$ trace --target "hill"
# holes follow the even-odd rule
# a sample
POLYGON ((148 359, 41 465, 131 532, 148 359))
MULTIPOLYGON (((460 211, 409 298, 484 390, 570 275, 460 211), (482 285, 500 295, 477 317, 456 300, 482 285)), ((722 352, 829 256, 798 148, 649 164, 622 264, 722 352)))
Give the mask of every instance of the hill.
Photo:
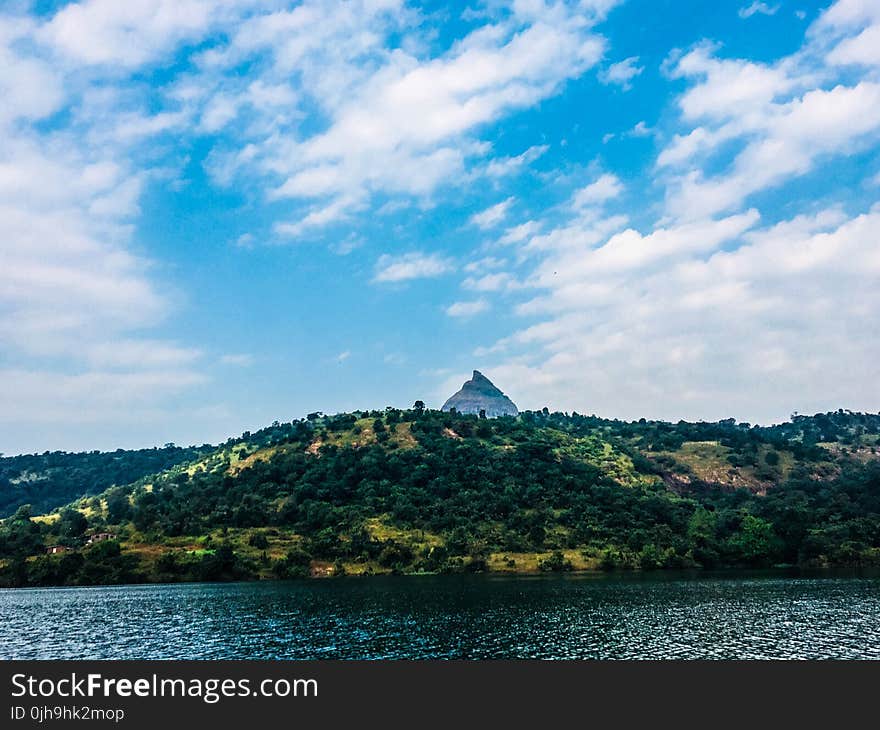
POLYGON ((12 515, 20 505, 29 504, 35 512, 48 512, 86 495, 97 495, 112 486, 129 484, 144 476, 162 471, 176 464, 194 459, 213 450, 211 446, 182 448, 169 444, 162 448, 105 452, 68 453, 60 451, 0 458, 0 518, 12 515))
MULTIPOLYGON (((43 516, 24 506, 0 525, 0 584, 39 585, 143 581, 218 580, 392 572, 506 571, 685 568, 784 565, 880 565, 880 415, 844 412, 799 416, 780 426, 760 427, 728 420, 716 423, 626 422, 544 411, 490 419, 450 412, 386 409, 280 423, 213 448, 165 454, 175 464, 108 488, 43 516), (44 555, 54 545, 59 554, 44 555)), ((120 462, 142 458, 142 452, 115 452, 120 462)))

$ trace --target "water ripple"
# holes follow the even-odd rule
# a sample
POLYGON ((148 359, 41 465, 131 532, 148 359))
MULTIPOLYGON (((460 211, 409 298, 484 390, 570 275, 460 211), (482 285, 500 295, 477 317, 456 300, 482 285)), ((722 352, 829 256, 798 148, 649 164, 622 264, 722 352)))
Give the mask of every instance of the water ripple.
POLYGON ((344 658, 397 659, 402 658, 679 659, 880 658, 880 578, 703 577, 638 579, 615 576, 524 578, 444 576, 271 583, 0 590, 0 658, 187 659, 241 658, 294 659, 344 658))

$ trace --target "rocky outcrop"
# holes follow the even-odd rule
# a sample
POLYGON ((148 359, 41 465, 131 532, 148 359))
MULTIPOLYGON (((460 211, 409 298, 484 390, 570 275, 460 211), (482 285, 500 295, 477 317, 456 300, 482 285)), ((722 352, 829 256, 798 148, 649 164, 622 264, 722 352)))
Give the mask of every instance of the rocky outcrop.
POLYGON ((515 404, 487 378, 478 371, 474 369, 472 378, 464 383, 461 389, 447 400, 442 407, 442 411, 449 411, 454 408, 459 413, 479 415, 482 410, 488 418, 510 415, 514 416, 518 415, 518 410, 515 404))

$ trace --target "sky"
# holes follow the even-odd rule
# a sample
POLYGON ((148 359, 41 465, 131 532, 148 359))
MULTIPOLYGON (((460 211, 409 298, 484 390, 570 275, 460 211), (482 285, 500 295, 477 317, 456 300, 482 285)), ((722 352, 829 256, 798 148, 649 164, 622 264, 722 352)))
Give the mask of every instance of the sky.
POLYGON ((521 406, 629 419, 783 421, 792 413, 880 407, 880 0, 838 0, 832 3, 677 0, 533 0, 419 4, 393 0, 79 0, 5 0, 0 9, 0 453, 85 450, 212 442, 311 412, 410 406, 417 398, 436 408, 477 368, 521 406))

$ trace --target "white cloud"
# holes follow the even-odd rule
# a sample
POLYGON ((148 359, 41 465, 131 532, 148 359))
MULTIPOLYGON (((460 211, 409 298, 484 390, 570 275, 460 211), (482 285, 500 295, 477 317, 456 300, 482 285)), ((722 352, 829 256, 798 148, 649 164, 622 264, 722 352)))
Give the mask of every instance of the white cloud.
POLYGON ((874 243, 880 231, 880 209, 851 219, 831 208, 812 216, 801 216, 768 228, 743 231, 744 221, 680 232, 625 238, 622 243, 652 257, 650 269, 613 258, 611 267, 592 260, 573 269, 579 257, 554 252, 540 264, 534 284, 548 292, 542 306, 528 312, 544 315, 544 321, 521 330, 481 353, 499 358, 495 371, 522 406, 548 406, 621 417, 704 418, 734 417, 767 421, 785 418, 791 410, 814 411, 841 406, 874 410, 880 407, 873 384, 880 373, 880 346, 874 339, 855 336, 852 329, 880 314, 880 295, 873 284, 880 270, 880 256, 874 243), (662 256, 653 254, 655 245, 664 251, 662 256), (723 240, 739 242, 732 249, 723 240))
POLYGON ((582 250, 596 245, 607 239, 612 234, 622 231, 630 221, 626 215, 603 216, 592 210, 575 210, 578 216, 572 223, 556 227, 544 233, 521 238, 522 245, 519 252, 529 254, 549 250, 582 250))
POLYGON ((739 205, 753 192, 778 185, 786 180, 810 171, 822 155, 845 154, 855 151, 861 139, 867 135, 876 135, 880 129, 880 85, 865 80, 852 87, 837 86, 830 90, 815 89, 787 103, 773 106, 760 121, 753 120, 750 139, 725 173, 708 178, 696 171, 688 172, 670 185, 669 207, 672 213, 681 217, 697 217, 731 209, 739 205))
POLYGON ((508 157, 495 157, 482 166, 477 168, 476 177, 499 178, 512 175, 541 157, 549 149, 549 145, 534 145, 519 155, 508 157))
POLYGON ((643 137, 650 136, 653 130, 649 128, 644 120, 640 120, 627 134, 630 136, 635 137, 643 137))
MULTIPOLYGON (((5 361, 33 363, 32 374, 82 393, 102 382, 122 398, 125 383, 156 382, 155 399, 182 393, 204 380, 196 371, 203 349, 164 340, 154 333, 184 301, 157 262, 137 253, 134 237, 144 191, 154 182, 185 186, 189 143, 200 136, 212 145, 204 167, 218 185, 246 182, 249 190, 262 191, 280 214, 267 223, 277 235, 303 239, 366 210, 377 193, 389 200, 428 205, 437 187, 473 185, 479 177, 499 182, 537 160, 549 147, 538 143, 511 157, 498 156, 483 137, 486 125, 545 100, 599 61, 605 41, 592 30, 614 1, 517 3, 507 12, 492 10, 472 32, 439 51, 425 17, 399 0, 305 1, 293 7, 285 0, 80 0, 25 17, 29 3, 16 3, 0 12, 0 226, 0 312, 0 355, 5 361)), ((453 272, 454 262, 429 251, 380 258, 374 282, 401 282, 453 272)), ((502 221, 506 206, 474 219, 479 226, 502 221)), ((341 236, 334 250, 350 252, 362 239, 341 236)), ((221 355, 223 365, 245 364, 246 355, 221 355)), ((256 239, 246 232, 235 243, 246 248, 256 239)), ((109 417, 95 402, 94 418, 109 417)))
POLYGON ((723 243, 737 238, 754 225, 759 217, 756 211, 749 212, 722 219, 683 224, 669 229, 659 228, 644 236, 631 228, 616 234, 599 247, 585 251, 581 248, 560 249, 560 253, 543 262, 535 271, 533 282, 541 287, 554 289, 557 295, 578 297, 576 288, 588 278, 624 273, 629 274, 660 264, 668 265, 673 260, 703 252, 711 252, 723 243))
POLYGON ((98 342, 84 347, 84 356, 91 365, 100 368, 161 368, 185 366, 200 358, 203 354, 198 348, 182 347, 176 344, 162 341, 145 339, 139 340, 122 339, 109 342, 98 342))
POLYGON ((880 66, 880 23, 867 27, 856 36, 844 39, 828 54, 828 61, 833 64, 842 65, 880 66))
MULTIPOLYGON (((665 120, 656 137, 665 143, 657 157, 657 186, 665 193, 655 225, 629 226, 626 215, 610 216, 589 205, 569 209, 570 220, 559 220, 559 212, 528 222, 529 230, 507 241, 527 271, 523 277, 531 292, 513 308, 530 322, 474 354, 494 359, 493 371, 525 408, 547 406, 622 417, 783 419, 793 410, 811 412, 841 407, 879 409, 880 344, 862 334, 864 323, 880 318, 880 295, 875 284, 880 267, 880 206, 860 213, 793 194, 787 205, 807 211, 762 227, 760 211, 752 208, 752 194, 781 186, 840 157, 874 149, 880 138, 880 88, 873 72, 873 29, 880 21, 878 4, 839 0, 810 27, 803 49, 774 63, 718 58, 718 49, 704 44, 671 58, 664 70, 687 85, 677 101, 679 120, 665 120)), ((600 205, 604 195, 586 195, 600 205)), ((763 210, 772 221, 779 210, 763 210)))
POLYGON ((838 0, 826 8, 810 31, 811 34, 818 34, 829 29, 844 30, 857 29, 867 23, 873 23, 880 22, 880 6, 873 0, 838 0))
POLYGON ((620 86, 625 90, 631 89, 631 80, 643 72, 644 68, 637 65, 639 60, 639 56, 632 56, 611 65, 599 75, 601 82, 607 84, 615 84, 620 86))
POLYGON ((471 216, 469 220, 469 223, 485 230, 493 227, 500 223, 507 215, 509 209, 516 198, 510 197, 505 200, 471 216))
POLYGON ((711 46, 702 45, 680 58, 671 69, 672 78, 698 79, 678 101, 685 119, 697 120, 702 118, 722 120, 760 110, 798 85, 798 78, 790 74, 786 64, 767 65, 738 59, 716 59, 711 46))
POLYGON ((218 95, 210 100, 203 111, 201 117, 200 128, 203 132, 212 133, 219 131, 235 119, 239 112, 238 104, 235 99, 218 95))
MULTIPOLYGON (((323 200, 320 211, 334 210, 334 217, 310 212, 309 225, 320 226, 344 217, 358 204, 376 194, 428 197, 440 186, 475 176, 501 177, 533 161, 547 149, 536 145, 518 156, 481 162, 491 148, 474 137, 475 129, 516 110, 528 107, 557 92, 564 81, 582 74, 600 59, 604 43, 590 29, 613 2, 585 13, 561 2, 544 3, 539 15, 525 3, 516 4, 508 18, 479 27, 436 58, 420 57, 401 48, 389 52, 382 45, 386 36, 408 20, 396 3, 354 3, 352 8, 309 1, 296 9, 247 19, 234 32, 228 46, 206 53, 204 62, 209 69, 221 69, 248 58, 269 56, 264 84, 288 77, 295 67, 303 83, 297 94, 320 107, 321 118, 329 120, 322 131, 305 137, 269 126, 271 134, 254 140, 253 155, 246 161, 228 159, 230 171, 250 169, 282 180, 271 195, 292 201, 323 200)), ((209 116, 217 125, 230 120, 235 111, 230 102, 221 96, 218 112, 209 116)), ((281 231, 299 233, 303 224, 282 224, 281 231)))
POLYGON ((65 96, 61 74, 42 59, 17 53, 10 47, 33 31, 33 25, 28 21, 5 21, 0 17, 0 92, 4 101, 0 108, 0 125, 17 120, 36 120, 44 118, 60 108, 65 96))
POLYGON ((507 245, 520 242, 537 233, 540 229, 540 223, 533 221, 527 221, 523 223, 507 229, 505 233, 500 239, 500 243, 507 245))
POLYGON ((446 314, 451 317, 460 318, 468 318, 489 310, 489 303, 483 299, 469 301, 461 301, 455 302, 446 308, 446 314))
POLYGON ((468 263, 463 267, 466 272, 471 273, 476 273, 504 267, 506 263, 506 260, 495 257, 489 256, 468 263))
POLYGON ((376 272, 373 278, 374 283, 393 283, 422 278, 431 278, 440 276, 455 270, 452 262, 437 254, 427 254, 420 252, 411 252, 398 256, 384 255, 379 258, 376 265, 376 272))
MULTIPOLYGON (((717 59, 712 48, 703 44, 668 66, 672 76, 694 81, 678 102, 684 124, 696 124, 685 132, 675 134, 656 160, 659 168, 669 168, 671 174, 666 180, 668 213, 676 217, 696 219, 741 208, 753 193, 780 185, 815 168, 819 161, 837 155, 848 155, 877 140, 880 130, 880 85, 867 78, 845 84, 829 85, 806 59, 816 59, 815 47, 768 65, 740 59, 717 59), (722 148, 733 151, 729 165, 712 165, 716 171, 710 175, 704 171, 722 148)), ((820 47, 833 43, 823 36, 820 47)))
POLYGON ((492 292, 509 291, 515 289, 520 288, 521 284, 514 276, 507 272, 496 272, 477 277, 467 277, 462 283, 462 287, 466 289, 483 292, 492 292))
POLYGON ((761 14, 769 16, 775 15, 780 7, 778 4, 772 6, 766 3, 756 0, 749 5, 741 7, 738 11, 739 18, 747 19, 757 14, 761 14))
MULTIPOLYGON (((72 423, 109 424, 118 424, 122 416, 140 421, 206 380, 197 367, 202 349, 161 339, 151 332, 170 315, 181 298, 158 274, 156 263, 133 251, 132 233, 144 186, 168 172, 143 163, 152 153, 142 142, 179 128, 186 116, 176 112, 147 113, 134 96, 114 86, 124 61, 115 57, 105 72, 86 72, 78 64, 93 62, 81 53, 115 53, 111 46, 89 49, 87 44, 105 31, 100 17, 139 18, 147 5, 86 2, 64 7, 45 24, 0 13, 0 91, 5 101, 0 110, 0 226, 4 233, 0 240, 0 358, 9 364, 4 374, 0 431, 7 444, 19 444, 26 438, 20 424, 59 424, 61 432, 72 423), (66 113, 43 127, 32 124, 62 110, 66 113)), ((116 428, 103 432, 97 445, 118 443, 116 428)), ((133 52, 134 41, 120 51, 133 52)), ((134 24, 132 34, 145 31, 134 24)))
POLYGON ((0 371, 0 399, 4 404, 0 425, 4 429, 33 423, 50 425, 61 423, 69 427, 79 424, 106 423, 130 425, 133 409, 144 416, 156 410, 165 398, 177 395, 205 382, 204 376, 190 371, 169 369, 127 372, 101 371, 73 374, 60 371, 5 369, 0 371))
POLYGON ((623 185, 616 175, 609 173, 605 173, 592 183, 576 191, 573 196, 572 200, 574 208, 581 208, 592 205, 602 204, 609 200, 618 196, 623 190, 623 185))
POLYGON ((300 220, 293 222, 279 222, 273 225, 273 229, 277 234, 293 237, 297 237, 311 230, 346 220, 353 212, 364 209, 364 202, 360 199, 340 197, 333 200, 327 204, 313 207, 300 220))
POLYGON ((86 0, 62 7, 38 33, 38 38, 75 62, 86 64, 102 64, 127 67, 137 67, 156 60, 182 42, 199 37, 205 32, 218 13, 215 5, 207 0, 127 0, 121 3, 114 0, 86 0))
MULTIPOLYGON (((131 201, 111 203, 109 190, 125 172, 110 162, 88 164, 76 150, 46 149, 46 156, 29 145, 11 141, 0 155, 0 218, 4 232, 0 246, 5 263, 0 272, 0 304, 5 312, 0 327, 3 341, 23 351, 67 353, 79 358, 91 343, 158 322, 168 311, 167 301, 147 275, 148 263, 130 254, 125 246, 128 231, 120 219, 129 216, 131 201)), ((118 190, 126 196, 132 192, 123 184, 118 190)))
MULTIPOLYGON (((399 0, 305 1, 295 6, 276 0, 81 0, 40 18, 0 15, 0 229, 0 352, 12 384, 5 386, 3 428, 11 432, 28 398, 59 418, 112 419, 113 410, 143 414, 154 407, 144 394, 172 399, 201 384, 202 347, 164 340, 154 332, 181 304, 163 268, 137 253, 132 238, 144 190, 163 173, 156 165, 186 167, 188 159, 167 162, 167 150, 182 136, 203 135, 213 147, 207 166, 215 181, 265 194, 280 215, 268 223, 278 235, 302 238, 350 222, 382 198, 385 210, 429 207, 439 189, 484 184, 498 190, 548 151, 545 143, 499 158, 487 126, 546 100, 598 63, 606 48, 593 27, 614 2, 515 2, 508 10, 489 5, 478 28, 447 46, 439 45, 419 12, 399 0), (67 387, 72 397, 63 407, 31 394, 43 386, 52 397, 67 387), (161 65, 163 86, 143 81, 161 65)), ((877 354, 869 338, 843 337, 858 322, 875 320, 876 210, 859 215, 810 203, 784 223, 761 228, 756 195, 846 156, 871 148, 880 137, 880 5, 862 0, 839 0, 818 16, 801 51, 773 63, 722 57, 723 50, 704 43, 671 58, 664 68, 685 90, 653 130, 643 120, 620 137, 653 135, 660 147, 655 182, 664 197, 627 212, 620 180, 610 171, 579 191, 563 190, 570 203, 512 226, 510 198, 472 217, 478 227, 509 226, 497 239, 510 259, 490 257, 468 262, 462 288, 482 298, 450 304, 449 316, 468 317, 491 308, 493 296, 522 297, 515 310, 539 321, 485 351, 505 355, 504 372, 526 377, 535 395, 560 397, 565 386, 589 399, 621 394, 620 403, 685 404, 702 417, 732 388, 745 406, 758 403, 781 372, 793 372, 790 394, 827 392, 829 401, 864 389, 877 354), (849 373, 809 346, 810 341, 854 364, 849 373), (828 390, 815 386, 821 370, 836 376, 828 390), (601 210, 613 199, 616 216, 601 210)), ((445 255, 426 250, 379 258, 373 282, 390 283, 440 276, 457 268, 445 255)), ((643 71, 635 55, 601 71, 600 80, 626 87, 643 71)), ((776 12, 777 6, 755 2, 739 11, 743 17, 776 12)), ((334 245, 341 254, 363 240, 341 234, 334 245)))

